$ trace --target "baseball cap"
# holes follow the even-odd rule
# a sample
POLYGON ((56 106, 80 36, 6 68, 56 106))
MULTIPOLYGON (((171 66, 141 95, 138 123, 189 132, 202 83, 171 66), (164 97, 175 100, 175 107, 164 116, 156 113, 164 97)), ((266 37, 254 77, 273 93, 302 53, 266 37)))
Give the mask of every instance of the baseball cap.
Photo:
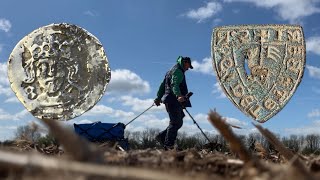
POLYGON ((190 68, 193 69, 193 66, 192 66, 190 57, 182 57, 182 59, 184 62, 188 62, 190 64, 190 68))

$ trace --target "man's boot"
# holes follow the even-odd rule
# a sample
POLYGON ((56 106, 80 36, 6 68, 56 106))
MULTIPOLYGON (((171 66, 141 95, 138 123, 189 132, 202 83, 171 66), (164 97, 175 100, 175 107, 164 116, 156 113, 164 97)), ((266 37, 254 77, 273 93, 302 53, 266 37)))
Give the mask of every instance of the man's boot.
POLYGON ((161 134, 158 134, 155 138, 157 142, 159 142, 161 146, 164 146, 164 138, 161 137, 161 134))

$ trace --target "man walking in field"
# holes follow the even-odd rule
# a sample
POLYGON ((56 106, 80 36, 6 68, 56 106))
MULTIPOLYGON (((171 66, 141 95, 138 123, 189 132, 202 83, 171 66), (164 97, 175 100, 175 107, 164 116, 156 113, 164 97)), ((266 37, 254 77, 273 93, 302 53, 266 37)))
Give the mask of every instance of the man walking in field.
POLYGON ((177 64, 174 65, 166 74, 164 79, 161 84, 157 93, 157 97, 154 102, 158 107, 162 101, 165 105, 170 119, 169 125, 166 129, 161 132, 156 136, 156 140, 160 142, 161 145, 163 145, 165 150, 173 149, 174 145, 177 135, 178 130, 182 127, 183 123, 183 119, 185 115, 182 109, 186 107, 191 107, 191 103, 185 96, 187 95, 188 91, 185 75, 185 73, 189 68, 193 69, 193 66, 191 64, 191 60, 189 57, 185 57, 179 56, 177 60, 177 64))

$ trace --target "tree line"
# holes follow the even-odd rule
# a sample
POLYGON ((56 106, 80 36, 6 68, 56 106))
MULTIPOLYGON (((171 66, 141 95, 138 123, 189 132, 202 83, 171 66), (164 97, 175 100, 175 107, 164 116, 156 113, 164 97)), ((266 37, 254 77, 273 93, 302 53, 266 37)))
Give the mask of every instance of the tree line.
MULTIPOLYGON (((179 132, 177 138, 176 145, 181 149, 195 148, 200 149, 209 148, 213 148, 218 151, 225 152, 229 152, 229 148, 227 143, 224 139, 220 134, 214 134, 206 133, 210 140, 209 143, 206 138, 200 132, 190 135, 184 132, 179 132)), ((308 155, 309 154, 320 154, 320 135, 316 134, 309 134, 307 135, 299 135, 281 136, 277 135, 278 139, 288 148, 293 152, 297 152, 308 155)), ((18 127, 15 133, 14 141, 19 140, 23 140, 39 144, 43 146, 48 146, 52 144, 58 145, 58 143, 51 134, 44 134, 40 129, 38 124, 34 123, 30 123, 30 124, 18 127)), ((157 129, 150 128, 143 131, 137 131, 133 132, 125 130, 124 138, 128 141, 130 149, 138 149, 157 148, 161 148, 160 144, 155 140, 156 135, 161 131, 157 129)), ((250 150, 254 151, 257 145, 258 144, 264 148, 265 150, 270 152, 276 149, 259 133, 251 133, 247 135, 238 135, 244 145, 250 150)), ((3 145, 10 144, 11 140, 7 140, 0 143, 3 145)))
MULTIPOLYGON (((183 149, 192 148, 196 148, 200 149, 208 147, 208 145, 214 145, 217 151, 228 152, 229 148, 227 143, 223 137, 219 134, 214 134, 206 133, 211 142, 207 142, 209 141, 200 132, 192 135, 191 136, 184 132, 178 134, 177 141, 176 143, 178 147, 183 149)), ((298 152, 304 154, 320 154, 320 134, 309 134, 307 135, 293 135, 280 137, 278 134, 277 137, 287 148, 296 153, 298 152)), ((135 149, 143 149, 147 148, 160 147, 154 137, 161 131, 158 129, 147 129, 143 131, 131 132, 126 132, 125 137, 129 140, 130 148, 135 149)), ((237 135, 244 145, 250 150, 254 151, 258 143, 266 150, 270 152, 276 149, 268 142, 266 138, 259 133, 251 133, 247 135, 237 135)))

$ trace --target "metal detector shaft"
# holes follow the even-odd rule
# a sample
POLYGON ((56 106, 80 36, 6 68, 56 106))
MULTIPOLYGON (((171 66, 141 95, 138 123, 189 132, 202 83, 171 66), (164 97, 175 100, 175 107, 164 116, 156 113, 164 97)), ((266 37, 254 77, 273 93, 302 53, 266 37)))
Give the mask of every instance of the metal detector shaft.
POLYGON ((193 123, 197 125, 197 126, 200 130, 201 132, 208 141, 210 143, 211 142, 207 136, 203 131, 198 124, 194 119, 186 108, 185 109, 185 110, 193 121, 193 123))
POLYGON ((130 121, 126 124, 124 125, 126 126, 132 122, 140 116, 150 109, 155 105, 153 103, 151 106, 137 116, 130 121))

